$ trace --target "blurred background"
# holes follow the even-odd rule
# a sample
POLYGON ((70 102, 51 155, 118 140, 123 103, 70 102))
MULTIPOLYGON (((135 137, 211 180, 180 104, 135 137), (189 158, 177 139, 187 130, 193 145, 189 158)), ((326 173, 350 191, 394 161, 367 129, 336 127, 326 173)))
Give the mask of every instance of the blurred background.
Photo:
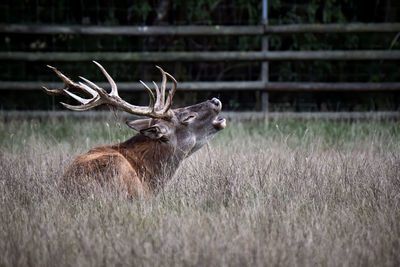
POLYGON ((218 0, 88 1, 69 1, 13 0, 0 3, 0 107, 2 111, 17 110, 64 110, 59 101, 74 103, 66 98, 46 96, 40 89, 40 85, 62 87, 61 83, 53 72, 47 68, 47 64, 54 66, 76 81, 80 75, 102 85, 106 79, 90 60, 97 60, 105 67, 120 87, 122 97, 132 103, 144 105, 148 103, 147 94, 139 85, 138 80, 146 81, 150 86, 152 80, 159 81, 161 77, 154 65, 159 65, 177 78, 179 85, 174 104, 178 106, 193 104, 215 96, 222 100, 226 111, 311 112, 400 111, 400 1, 390 0, 218 0))

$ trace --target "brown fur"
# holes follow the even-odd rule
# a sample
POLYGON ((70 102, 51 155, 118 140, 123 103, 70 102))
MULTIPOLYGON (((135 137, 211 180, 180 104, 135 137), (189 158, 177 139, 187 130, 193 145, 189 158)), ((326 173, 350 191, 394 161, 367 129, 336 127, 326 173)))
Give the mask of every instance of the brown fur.
POLYGON ((86 189, 90 185, 102 185, 107 184, 112 185, 119 190, 125 192, 130 196, 136 197, 140 195, 148 196, 152 192, 157 191, 163 177, 172 176, 184 155, 178 155, 169 145, 157 140, 153 140, 139 134, 126 142, 108 146, 102 146, 91 149, 89 152, 76 158, 63 174, 60 184, 64 190, 70 191, 75 190, 81 191, 86 189))

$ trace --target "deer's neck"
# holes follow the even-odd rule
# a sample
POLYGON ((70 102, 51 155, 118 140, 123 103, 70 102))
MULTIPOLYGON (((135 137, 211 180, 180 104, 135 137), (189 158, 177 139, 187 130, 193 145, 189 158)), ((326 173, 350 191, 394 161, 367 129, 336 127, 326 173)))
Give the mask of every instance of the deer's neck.
POLYGON ((164 182, 172 177, 179 166, 185 155, 174 146, 166 142, 151 139, 139 134, 124 142, 113 146, 118 149, 130 163, 135 170, 137 170, 139 176, 152 190, 156 190, 165 183, 164 182))

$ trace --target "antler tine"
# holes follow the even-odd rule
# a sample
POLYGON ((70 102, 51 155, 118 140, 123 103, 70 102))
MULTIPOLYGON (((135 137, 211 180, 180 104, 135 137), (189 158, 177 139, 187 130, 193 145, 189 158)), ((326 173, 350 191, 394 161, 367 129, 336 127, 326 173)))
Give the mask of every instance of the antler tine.
POLYGON ((79 78, 86 82, 86 83, 94 89, 95 89, 96 93, 100 94, 101 95, 107 95, 107 92, 102 88, 98 86, 94 83, 87 79, 81 76, 79 76, 79 78))
MULTIPOLYGON (((90 94, 94 97, 98 96, 97 92, 82 83, 77 84, 70 79, 54 67, 47 65, 47 67, 48 67, 54 71, 62 80, 67 88, 74 87, 82 90, 90 94)), ((64 89, 49 89, 43 86, 42 87, 42 88, 47 94, 52 95, 62 95, 66 94, 67 91, 64 89)))
POLYGON ((144 82, 140 80, 139 82, 144 86, 149 95, 150 99, 149 107, 150 107, 152 111, 155 109, 155 99, 154 95, 152 91, 144 82))
POLYGON ((81 82, 78 82, 87 92, 93 96, 93 98, 99 95, 98 94, 95 90, 94 90, 85 84, 81 82))
POLYGON ((94 97, 90 99, 85 99, 68 91, 64 89, 64 91, 65 93, 84 105, 89 103, 95 99, 95 97, 94 97))
POLYGON ((64 93, 64 89, 49 89, 44 86, 42 86, 42 88, 47 94, 52 95, 62 95, 64 93))
POLYGON ((74 82, 54 67, 46 65, 51 69, 57 74, 57 76, 61 78, 65 85, 67 89, 49 89, 43 86, 43 90, 47 93, 51 95, 59 95, 63 94, 71 97, 81 103, 82 105, 77 106, 71 105, 61 102, 60 103, 65 107, 69 109, 74 110, 80 111, 87 110, 96 106, 103 104, 103 101, 99 97, 98 91, 104 90, 88 80, 84 78, 82 79, 94 87, 99 90, 94 90, 85 84, 79 82, 78 84, 74 82), (89 93, 93 97, 89 99, 83 98, 75 94, 74 94, 67 90, 72 87, 80 89, 84 92, 89 93))
POLYGON ((76 111, 85 111, 100 105, 104 103, 101 99, 96 100, 98 101, 90 102, 90 103, 77 106, 71 105, 61 102, 60 103, 65 107, 68 109, 76 111))
POLYGON ((170 108, 172 104, 172 100, 177 88, 177 82, 175 78, 170 74, 166 72, 165 73, 173 82, 173 86, 170 90, 164 107, 163 108, 162 112, 167 112, 170 108))
POLYGON ((93 64, 94 62, 100 69, 103 73, 107 79, 111 86, 111 93, 108 95, 113 96, 119 96, 117 86, 115 82, 112 78, 107 72, 102 65, 97 62, 93 60, 93 64))
POLYGON ((160 71, 162 75, 161 90, 160 101, 160 105, 159 105, 161 108, 164 107, 165 103, 165 94, 167 78, 164 70, 160 67, 156 65, 156 69, 157 67, 160 71))
MULTIPOLYGON (((69 78, 64 75, 54 67, 49 65, 46 65, 46 66, 54 71, 57 75, 58 76, 62 79, 65 84, 73 83, 69 78)), ((47 94, 52 95, 60 95, 64 94, 64 89, 50 89, 46 88, 48 87, 42 86, 42 88, 47 94)))
POLYGON ((156 96, 157 96, 155 104, 155 109, 158 110, 160 109, 161 102, 160 98, 161 94, 160 96, 160 90, 156 82, 152 81, 154 85, 156 92, 156 96))
POLYGON ((73 84, 74 82, 67 77, 56 68, 52 66, 48 65, 47 66, 47 67, 53 70, 57 75, 59 77, 63 80, 64 83, 68 85, 69 84, 73 84))

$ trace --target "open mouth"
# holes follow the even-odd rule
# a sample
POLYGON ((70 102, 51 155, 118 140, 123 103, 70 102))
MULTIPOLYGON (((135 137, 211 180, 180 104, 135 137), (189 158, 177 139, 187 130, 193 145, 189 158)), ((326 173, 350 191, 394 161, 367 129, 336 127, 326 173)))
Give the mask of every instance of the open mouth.
MULTIPOLYGON (((215 129, 217 130, 221 130, 225 128, 226 126, 226 120, 225 118, 221 118, 217 116, 213 121, 212 123, 215 129)), ((210 101, 213 105, 213 107, 216 113, 218 114, 221 112, 222 108, 222 104, 220 100, 214 97, 210 101)))
POLYGON ((214 127, 218 130, 221 130, 225 128, 226 126, 226 120, 225 118, 221 118, 217 117, 212 123, 214 127))

